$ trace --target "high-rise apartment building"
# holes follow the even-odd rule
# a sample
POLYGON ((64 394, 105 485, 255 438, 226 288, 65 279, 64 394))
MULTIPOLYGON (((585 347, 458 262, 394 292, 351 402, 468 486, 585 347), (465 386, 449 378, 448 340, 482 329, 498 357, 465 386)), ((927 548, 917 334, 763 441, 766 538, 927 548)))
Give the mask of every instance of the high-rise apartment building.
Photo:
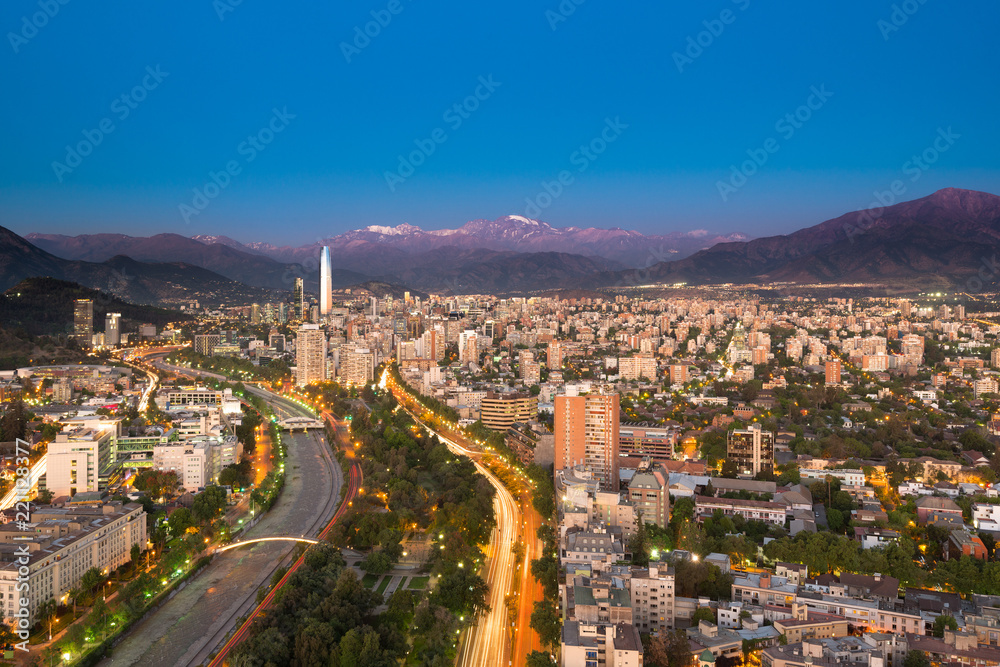
POLYGON ((764 431, 759 424, 754 424, 749 429, 729 431, 727 442, 727 457, 736 463, 738 474, 746 476, 755 476, 761 472, 774 472, 774 446, 775 436, 773 432, 764 431))
POLYGON ((321 251, 320 268, 320 302, 319 307, 320 315, 324 317, 329 316, 332 308, 332 268, 330 250, 328 246, 324 246, 321 251))
POLYGON ((338 379, 343 383, 351 385, 362 385, 372 381, 374 377, 375 356, 371 349, 349 346, 340 349, 340 374, 338 379))
POLYGON ((120 323, 121 313, 108 313, 105 318, 105 346, 118 346, 121 342, 120 323))
POLYGON ((619 394, 590 394, 579 396, 557 396, 555 400, 555 469, 560 470, 580 464, 585 465, 601 482, 602 488, 611 491, 619 491, 619 394))
POLYGON ((302 386, 315 382, 321 382, 327 380, 327 339, 325 331, 315 324, 304 324, 297 330, 296 353, 296 385, 302 386))
POLYGON ((473 330, 467 329, 460 334, 458 343, 459 347, 459 360, 462 365, 478 361, 477 333, 473 330))
POLYGON ((561 370, 563 363, 563 347, 561 342, 557 341, 548 342, 547 353, 547 368, 550 370, 561 370))
POLYGON ((81 346, 87 347, 91 346, 93 331, 93 301, 89 299, 78 299, 74 301, 74 337, 81 346))
POLYGON ((834 386, 839 385, 841 381, 842 363, 839 359, 832 359, 825 362, 825 382, 826 386, 834 386))

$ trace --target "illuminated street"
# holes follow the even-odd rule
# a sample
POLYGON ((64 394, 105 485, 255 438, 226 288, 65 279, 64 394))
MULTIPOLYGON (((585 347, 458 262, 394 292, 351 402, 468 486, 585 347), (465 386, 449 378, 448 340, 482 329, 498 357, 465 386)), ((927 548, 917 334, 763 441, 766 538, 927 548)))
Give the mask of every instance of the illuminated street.
MULTIPOLYGON (((479 461, 481 453, 469 447, 468 441, 458 436, 447 436, 429 426, 404 405, 406 412, 425 428, 436 435, 454 452, 468 457, 475 463, 477 470, 487 478, 495 489, 494 506, 497 524, 488 547, 486 567, 483 575, 490 588, 490 611, 473 627, 465 632, 459 652, 459 665, 466 667, 493 667, 507 663, 511 658, 511 639, 514 628, 508 628, 508 614, 505 598, 510 593, 515 570, 517 566, 512 549, 519 536, 527 543, 519 505, 504 484, 479 461)), ((392 380, 386 371, 382 378, 382 387, 389 386, 399 401, 408 403, 408 397, 392 380)), ((518 599, 522 602, 518 617, 522 622, 525 617, 525 610, 530 623, 530 601, 525 605, 523 594, 518 599)), ((525 623, 519 635, 534 635, 525 623)), ((517 645, 524 646, 526 640, 521 638, 517 645)), ((533 545, 535 541, 533 531, 529 539, 533 545)), ((526 589, 522 580, 521 592, 526 589)), ((518 664, 524 659, 520 656, 518 664)))

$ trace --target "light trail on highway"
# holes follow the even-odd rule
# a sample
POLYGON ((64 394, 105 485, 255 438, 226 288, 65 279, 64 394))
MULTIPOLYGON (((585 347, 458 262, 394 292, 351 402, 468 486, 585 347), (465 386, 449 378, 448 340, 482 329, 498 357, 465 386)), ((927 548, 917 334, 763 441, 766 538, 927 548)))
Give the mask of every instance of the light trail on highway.
MULTIPOLYGON (((466 632, 459 654, 458 664, 462 667, 495 667, 506 664, 511 660, 511 638, 515 628, 509 626, 506 598, 511 589, 514 575, 517 565, 513 549, 522 519, 519 507, 513 496, 503 483, 478 460, 481 452, 467 448, 455 440, 439 432, 424 422, 400 401, 400 406, 419 424, 429 432, 437 436, 453 452, 470 458, 480 473, 484 475, 495 489, 494 504, 496 523, 489 546, 488 565, 484 576, 490 588, 489 612, 466 632)), ((388 386, 387 371, 384 371, 380 384, 384 388, 388 386)), ((401 390, 393 381, 392 386, 398 401, 401 390)), ((529 632, 528 628, 523 628, 521 632, 529 632)))
POLYGON ((16 479, 14 485, 0 500, 0 510, 5 510, 13 507, 18 500, 27 501, 30 495, 30 490, 36 486, 41 476, 45 474, 47 469, 47 454, 42 456, 30 467, 27 479, 28 481, 26 489, 23 484, 19 488, 16 479))
MULTIPOLYGON (((304 553, 295 562, 280 580, 272 588, 261 602, 223 646, 212 660, 208 663, 209 667, 221 667, 226 664, 226 659, 230 652, 242 641, 246 638, 253 624, 273 601, 277 593, 304 562, 304 553)), ((347 490, 340 506, 329 523, 317 536, 317 541, 323 541, 339 520, 346 514, 357 494, 362 482, 362 473, 360 465, 356 462, 352 461, 349 474, 347 490)), ((322 415, 339 431, 338 424, 331 413, 326 412, 322 415)))

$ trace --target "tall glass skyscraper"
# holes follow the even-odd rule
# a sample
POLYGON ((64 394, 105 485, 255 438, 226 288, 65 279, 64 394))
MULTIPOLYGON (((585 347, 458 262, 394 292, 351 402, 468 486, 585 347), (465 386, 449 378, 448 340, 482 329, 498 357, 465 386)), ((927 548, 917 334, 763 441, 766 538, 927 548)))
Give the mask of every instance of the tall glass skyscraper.
POLYGON ((307 320, 307 315, 305 311, 304 290, 303 279, 299 277, 295 278, 293 296, 293 316, 302 321, 307 320))
POLYGON ((330 251, 329 246, 324 246, 321 253, 320 266, 320 316, 329 316, 332 306, 332 271, 330 251))

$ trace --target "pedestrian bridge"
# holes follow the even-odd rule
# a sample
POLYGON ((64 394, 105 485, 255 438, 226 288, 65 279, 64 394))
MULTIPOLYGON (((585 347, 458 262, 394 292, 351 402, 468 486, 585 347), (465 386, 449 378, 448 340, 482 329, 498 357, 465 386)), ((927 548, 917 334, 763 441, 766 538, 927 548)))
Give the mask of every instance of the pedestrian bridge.
POLYGON ((285 541, 298 542, 310 544, 318 544, 319 540, 301 537, 294 537, 276 536, 274 537, 266 537, 240 541, 228 544, 215 550, 215 553, 219 553, 244 546, 257 543, 275 541, 285 541))
POLYGON ((281 428, 286 430, 309 429, 321 429, 326 427, 322 420, 314 419, 307 417, 291 417, 277 422, 281 428))

